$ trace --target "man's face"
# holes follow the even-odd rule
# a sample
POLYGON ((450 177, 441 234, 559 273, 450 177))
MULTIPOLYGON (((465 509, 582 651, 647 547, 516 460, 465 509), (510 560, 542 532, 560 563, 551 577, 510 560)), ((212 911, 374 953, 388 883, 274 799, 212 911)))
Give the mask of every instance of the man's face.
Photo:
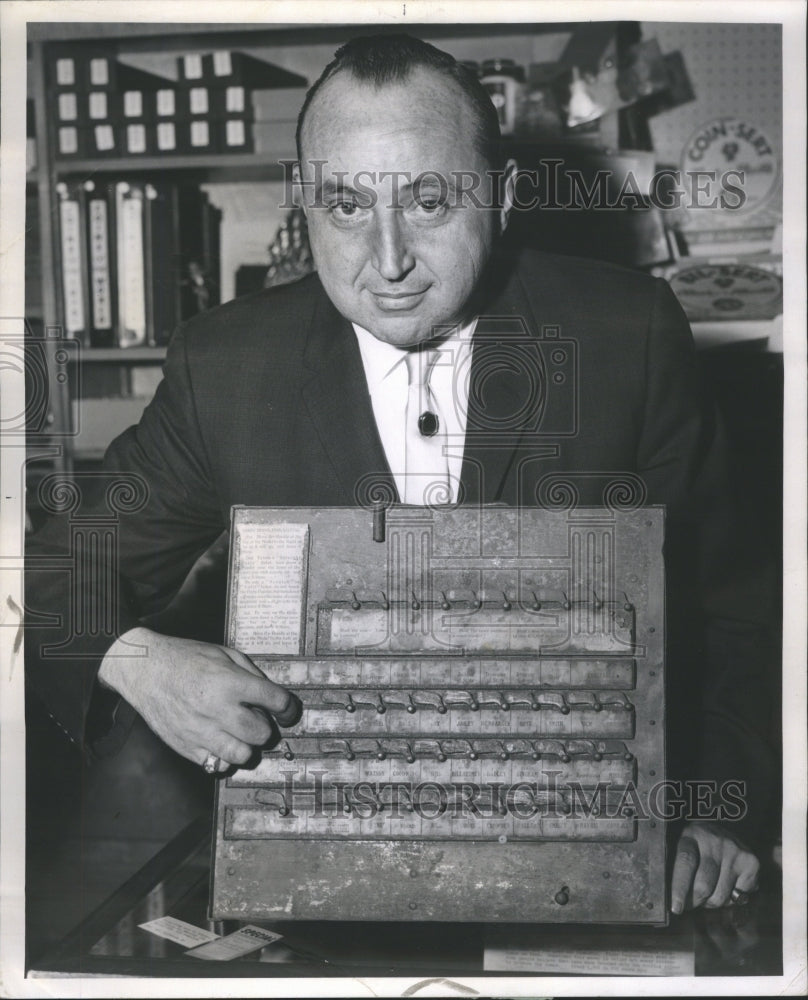
POLYGON ((313 254, 323 286, 340 313, 385 342, 404 347, 432 338, 441 326, 465 319, 464 310, 488 260, 505 216, 493 207, 490 167, 473 143, 473 118, 467 97, 452 83, 429 69, 416 68, 405 81, 376 88, 340 71, 325 84, 306 113, 301 142, 303 193, 313 254), (473 192, 484 207, 477 207, 456 189, 472 187, 472 174, 480 178, 473 192))

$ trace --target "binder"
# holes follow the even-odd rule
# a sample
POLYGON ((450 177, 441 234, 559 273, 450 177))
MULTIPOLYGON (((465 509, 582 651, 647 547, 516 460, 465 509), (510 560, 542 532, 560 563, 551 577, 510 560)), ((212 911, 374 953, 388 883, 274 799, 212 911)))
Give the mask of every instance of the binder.
POLYGON ((57 118, 60 123, 74 123, 78 121, 79 117, 79 104, 76 92, 71 90, 58 93, 56 97, 57 118))
POLYGON ((56 147, 58 157, 62 159, 89 158, 107 158, 121 155, 122 147, 123 130, 109 122, 97 123, 91 127, 77 127, 73 125, 60 124, 56 130, 56 147))
POLYGON ((176 114, 178 118, 184 119, 198 117, 207 117, 212 115, 211 98, 212 93, 209 87, 192 80, 190 86, 177 90, 175 96, 176 114))
POLYGON ((188 139, 191 150, 210 150, 214 148, 213 140, 211 134, 210 123, 206 120, 193 120, 188 123, 188 139))
POLYGON ((306 78, 276 65, 239 51, 221 50, 205 54, 202 58, 202 77, 214 87, 230 86, 261 87, 296 87, 307 86, 306 78))
POLYGON ((62 46, 56 56, 49 61, 49 77, 52 85, 56 88, 72 88, 84 92, 96 88, 115 88, 117 62, 103 51, 109 46, 100 47, 83 53, 79 56, 68 54, 67 47, 62 46))
POLYGON ((178 57, 177 64, 179 81, 183 83, 196 82, 201 81, 206 78, 202 55, 199 53, 187 53, 178 57))
POLYGON ((105 185, 97 186, 92 180, 84 183, 86 198, 88 262, 89 282, 89 339, 91 347, 109 347, 115 344, 116 294, 114 275, 114 225, 113 220, 114 204, 105 185))
POLYGON ((252 114, 251 90, 243 85, 219 84, 209 85, 192 80, 187 87, 177 89, 175 96, 176 114, 178 118, 187 118, 206 117, 212 119, 217 119, 233 114, 250 118, 252 114))
POLYGON ((153 154, 156 150, 156 129, 150 123, 140 122, 131 122, 120 127, 123 150, 126 155, 136 156, 153 154))
POLYGON ((212 128, 212 123, 205 118, 196 119, 178 119, 175 124, 176 152, 184 153, 210 152, 214 150, 214 136, 212 128))
POLYGON ((219 305, 221 301, 221 229, 222 211, 211 203, 208 196, 203 194, 203 250, 205 265, 205 270, 208 280, 209 296, 208 307, 219 305))
POLYGON ((118 346, 125 347, 144 345, 147 339, 146 324, 146 301, 144 239, 144 192, 142 187, 122 181, 115 184, 116 252, 116 265, 118 305, 118 346))
POLYGON ((180 319, 185 320, 201 312, 206 308, 209 295, 205 286, 204 276, 205 266, 202 229, 201 199, 203 195, 197 188, 180 186, 177 192, 178 243, 177 264, 177 280, 180 298, 180 319))
POLYGON ((51 90, 56 118, 60 124, 73 124, 80 128, 87 128, 97 123, 151 122, 157 115, 157 92, 176 87, 176 81, 161 75, 140 69, 105 55, 96 54, 89 58, 59 57, 53 63, 51 69, 51 90))
POLYGON ((87 258, 85 231, 86 210, 83 186, 78 182, 61 182, 55 187, 59 201, 59 226, 61 253, 61 285, 65 333, 67 337, 79 340, 85 344, 89 344, 87 258))
POLYGON ((103 55, 97 53, 90 57, 87 63, 85 80, 87 85, 91 87, 103 87, 115 85, 115 71, 116 65, 115 60, 103 55))
POLYGON ((256 89, 251 92, 250 97, 251 109, 255 122, 290 121, 296 122, 306 96, 306 88, 275 88, 271 89, 256 89))
POLYGON ((56 130, 56 145, 58 157, 63 158, 71 157, 76 158, 87 154, 87 141, 86 130, 77 128, 73 125, 60 125, 56 130))
POLYGON ((72 57, 61 55, 54 59, 51 65, 50 79, 55 87, 76 87, 77 81, 76 60, 72 57))
POLYGON ((296 121, 288 121, 255 121, 252 126, 252 148, 254 152, 268 154, 275 163, 285 159, 297 159, 296 136, 296 121))
POLYGON ((229 86, 260 87, 306 87, 308 83, 305 77, 240 51, 220 50, 210 53, 189 53, 181 55, 177 61, 179 86, 207 86, 218 88, 229 86))
POLYGON ((123 121, 152 121, 157 115, 158 93, 174 86, 174 81, 162 76, 122 63, 117 63, 117 79, 118 99, 120 103, 120 115, 123 121))
POLYGON ((154 145, 157 153, 169 153, 177 150, 177 127, 175 121, 160 121, 155 124, 154 139, 154 145))
POLYGON ((151 105, 154 117, 158 120, 167 118, 172 119, 177 115, 177 91, 176 87, 164 85, 157 89, 154 93, 149 96, 152 98, 151 105))
POLYGON ((221 212, 210 203, 206 194, 194 187, 179 187, 178 191, 177 210, 179 245, 178 261, 180 298, 180 319, 185 320, 219 303, 220 297, 220 234, 221 212))
POLYGON ((106 123, 116 120, 120 115, 120 102, 117 94, 111 93, 104 89, 89 91, 86 95, 82 95, 82 110, 86 113, 81 117, 86 124, 106 123))
POLYGON ((120 129, 112 124, 105 121, 105 123, 96 124, 93 128, 86 130, 88 134, 87 146, 88 150, 87 155, 91 157, 111 157, 120 155, 121 149, 121 142, 120 129))
POLYGON ((219 150, 225 152, 237 151, 242 152, 251 152, 253 148, 253 132, 249 120, 243 116, 231 116, 220 122, 215 123, 217 127, 216 145, 219 150))
POLYGON ((145 184, 144 191, 145 226, 144 230, 146 313, 147 342, 155 347, 167 344, 180 316, 179 286, 176 255, 178 236, 177 192, 176 185, 155 182, 145 184))

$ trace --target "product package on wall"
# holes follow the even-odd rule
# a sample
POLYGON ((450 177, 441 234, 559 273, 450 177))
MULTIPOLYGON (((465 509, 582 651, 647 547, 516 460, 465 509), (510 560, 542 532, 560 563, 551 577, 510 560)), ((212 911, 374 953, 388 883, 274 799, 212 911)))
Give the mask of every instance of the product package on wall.
POLYGON ((303 703, 302 718, 249 765, 218 779, 210 916, 216 919, 285 920, 300 919, 666 923, 664 824, 648 806, 664 779, 664 646, 663 513, 660 508, 547 510, 494 507, 392 507, 381 508, 233 508, 226 643, 249 655, 267 676, 295 692, 303 703))

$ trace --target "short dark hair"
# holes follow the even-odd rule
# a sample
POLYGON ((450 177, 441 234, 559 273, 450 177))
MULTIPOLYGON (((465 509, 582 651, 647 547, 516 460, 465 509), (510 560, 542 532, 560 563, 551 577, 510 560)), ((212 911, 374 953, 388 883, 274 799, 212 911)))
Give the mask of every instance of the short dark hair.
POLYGON ((305 116, 313 100, 325 82, 340 71, 347 71, 360 81, 372 82, 378 89, 387 84, 406 80, 414 67, 430 68, 456 84, 467 97, 471 105, 475 124, 475 144, 491 168, 497 171, 501 166, 501 136, 497 113, 488 94, 472 71, 457 61, 449 54, 422 40, 405 33, 360 36, 352 39, 338 49, 335 56, 308 91, 297 120, 296 141, 298 159, 302 159, 301 136, 305 116))

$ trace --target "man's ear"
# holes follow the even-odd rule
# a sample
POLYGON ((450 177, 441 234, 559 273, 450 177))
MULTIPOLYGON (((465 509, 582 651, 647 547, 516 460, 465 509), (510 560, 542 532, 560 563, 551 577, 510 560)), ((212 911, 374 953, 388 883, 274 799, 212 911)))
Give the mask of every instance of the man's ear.
POLYGON ((504 233, 507 227, 509 216, 514 204, 515 198, 515 185, 518 172, 518 167, 515 159, 509 159, 506 163, 503 173, 502 182, 502 202, 500 210, 500 227, 501 233, 504 233))
POLYGON ((292 166, 292 200, 294 205, 302 209, 305 215, 307 215, 307 211, 301 177, 300 162, 296 160, 292 166))

